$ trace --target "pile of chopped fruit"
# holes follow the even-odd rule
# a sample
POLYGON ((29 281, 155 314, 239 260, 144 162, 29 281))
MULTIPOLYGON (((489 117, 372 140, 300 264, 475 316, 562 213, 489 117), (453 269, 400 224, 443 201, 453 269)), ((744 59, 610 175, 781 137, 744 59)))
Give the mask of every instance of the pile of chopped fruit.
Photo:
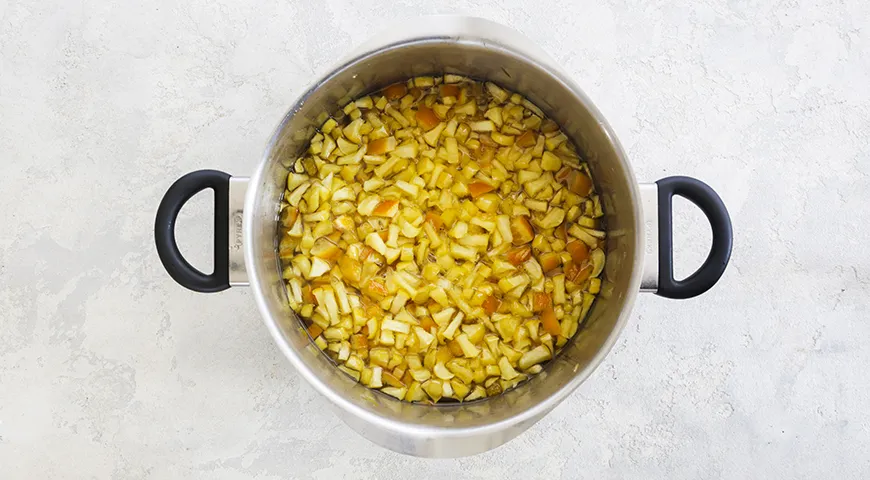
POLYGON ((339 368, 364 385, 411 402, 469 401, 499 394, 542 370, 542 366, 576 333, 601 287, 605 233, 599 224, 603 212, 588 169, 565 134, 531 102, 496 85, 449 74, 442 77, 417 77, 347 103, 338 114, 324 121, 306 153, 291 166, 279 221, 280 253, 290 306, 303 318, 313 342, 336 362, 339 368))

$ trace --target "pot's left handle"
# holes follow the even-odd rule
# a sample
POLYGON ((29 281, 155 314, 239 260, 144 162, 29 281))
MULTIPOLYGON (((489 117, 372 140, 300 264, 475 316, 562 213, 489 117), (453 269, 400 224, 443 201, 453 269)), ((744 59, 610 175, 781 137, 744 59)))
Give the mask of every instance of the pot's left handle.
POLYGON ((233 177, 226 173, 213 170, 200 170, 182 176, 167 190, 157 210, 155 225, 155 241, 158 254, 165 269, 176 282, 193 291, 209 293, 222 291, 232 286, 247 285, 247 277, 244 265, 242 242, 242 212, 248 179, 243 177, 233 177), (175 224, 181 209, 186 202, 196 194, 210 187, 214 192, 214 271, 210 274, 206 274, 193 267, 183 256, 178 247, 175 236, 175 224))

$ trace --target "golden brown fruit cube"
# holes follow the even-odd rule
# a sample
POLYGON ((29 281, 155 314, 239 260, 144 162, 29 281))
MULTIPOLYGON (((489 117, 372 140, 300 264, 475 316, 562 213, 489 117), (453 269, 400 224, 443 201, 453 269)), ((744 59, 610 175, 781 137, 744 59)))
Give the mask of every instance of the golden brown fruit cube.
POLYGON ((342 254, 341 249, 326 237, 320 237, 315 242, 311 249, 310 254, 316 257, 326 260, 333 260, 337 258, 342 254))
POLYGON ((346 255, 339 258, 338 263, 340 271, 344 279, 351 285, 356 285, 361 281, 362 267, 362 263, 346 255))
POLYGON ((510 263, 516 266, 521 264, 528 260, 531 256, 531 249, 528 245, 517 247, 507 252, 507 258, 510 263))
POLYGON ((484 182, 474 182, 468 185, 468 190, 470 194, 474 199, 482 195, 494 191, 495 187, 484 182))
POLYGON ((547 305, 543 310, 541 314, 541 320, 543 328, 549 333, 554 336, 561 335, 561 328, 557 318, 554 310, 551 305, 547 305))
POLYGON ((550 295, 546 293, 542 292, 534 292, 533 299, 532 312, 542 312, 547 308, 551 308, 552 302, 550 295))
POLYGON ((584 197, 590 194, 592 190, 592 181, 588 176, 581 172, 574 170, 569 175, 567 181, 567 186, 568 190, 582 197, 584 197))
POLYGON ((589 251, 587 246, 582 241, 574 240, 576 241, 569 242, 566 246, 567 251, 570 253, 572 260, 576 265, 580 265, 584 262, 589 258, 589 251))
POLYGON ((524 148, 533 147, 536 143, 536 136, 532 130, 527 130, 516 139, 516 145, 524 148))
POLYGON ((534 239, 534 231, 527 215, 521 215, 513 218, 510 225, 513 239, 512 243, 517 246, 529 243, 534 239))
POLYGON ((383 93, 386 98, 390 100, 396 100, 402 98, 407 92, 407 88, 405 84, 400 82, 389 86, 384 89, 383 93))
POLYGON ((437 126, 441 121, 432 109, 424 105, 420 105, 417 111, 415 116, 420 126, 425 130, 430 130, 437 126))
POLYGON ((542 254, 539 258, 539 261, 544 272, 548 273, 560 267, 561 265, 561 258, 559 254, 554 252, 551 252, 542 254))
POLYGON ((489 295, 484 301, 482 305, 484 311, 487 315, 491 315, 497 311, 501 303, 499 299, 492 295, 489 295))
POLYGON ((459 96, 460 90, 458 86, 454 84, 444 84, 439 87, 440 97, 452 97, 456 98, 459 96))

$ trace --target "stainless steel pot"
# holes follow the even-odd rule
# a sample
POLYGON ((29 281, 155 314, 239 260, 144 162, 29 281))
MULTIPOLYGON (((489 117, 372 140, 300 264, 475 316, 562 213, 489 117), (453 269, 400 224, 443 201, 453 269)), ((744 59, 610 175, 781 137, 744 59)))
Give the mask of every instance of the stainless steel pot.
POLYGON ((526 430, 579 386, 605 357, 628 320, 637 291, 646 291, 673 298, 687 298, 703 293, 717 282, 731 257, 731 222, 719 196, 700 181, 685 177, 673 177, 638 186, 624 152, 606 121, 583 92, 544 54, 515 32, 486 20, 462 17, 431 17, 409 29, 396 28, 368 44, 315 83, 294 104, 278 126, 254 175, 249 179, 207 170, 187 174, 170 187, 158 208, 155 231, 158 252, 167 271, 180 284, 195 291, 212 292, 249 283, 261 313, 274 340, 302 376, 337 406, 338 413, 347 424, 371 441, 398 452, 426 457, 451 457, 469 455, 495 448, 526 430), (406 403, 363 387, 341 372, 311 343, 294 312, 288 308, 277 255, 277 214, 289 163, 306 148, 320 114, 334 110, 338 102, 412 76, 445 72, 491 80, 528 97, 561 125, 587 159, 604 203, 608 233, 605 287, 582 328, 557 357, 528 382, 499 396, 465 404, 427 405, 406 403), (707 260, 697 272, 681 282, 673 279, 671 240, 671 197, 676 193, 700 206, 713 226, 713 244, 707 260), (175 242, 174 224, 183 203, 206 187, 215 190, 215 272, 209 275, 199 272, 182 257, 175 242))

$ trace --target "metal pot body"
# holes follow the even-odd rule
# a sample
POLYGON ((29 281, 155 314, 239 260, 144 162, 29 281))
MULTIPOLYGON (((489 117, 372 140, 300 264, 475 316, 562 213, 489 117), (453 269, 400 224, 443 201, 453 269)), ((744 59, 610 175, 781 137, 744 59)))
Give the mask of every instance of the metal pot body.
MULTIPOLYGON (((512 30, 482 19, 455 17, 427 18, 424 31, 389 33, 366 45, 306 91, 282 120, 267 147, 262 162, 250 180, 212 176, 215 183, 226 182, 227 212, 216 214, 216 227, 227 229, 226 250, 216 243, 215 265, 226 264, 226 276, 216 268, 216 287, 249 284, 272 338, 301 375, 334 404, 339 416, 352 428, 371 441, 398 452, 424 457, 454 457, 474 454, 497 447, 523 432, 575 390, 605 357, 628 320, 636 294, 642 290, 657 291, 661 277, 660 229, 671 227, 661 222, 662 188, 654 184, 638 186, 624 152, 604 118, 587 97, 551 60, 512 30), (479 401, 435 406, 403 402, 360 385, 339 370, 311 342, 298 317, 288 306, 277 253, 277 218, 288 168, 306 147, 322 117, 350 99, 412 76, 451 73, 492 81, 529 98, 559 124, 588 161, 602 199, 607 233, 607 260, 602 291, 579 332, 538 376, 501 395, 479 401)), ((170 266, 184 259, 161 252, 161 229, 174 230, 174 216, 158 211, 157 234, 158 250, 171 275, 183 284, 170 266)), ((730 221, 727 234, 730 255, 730 221)))

